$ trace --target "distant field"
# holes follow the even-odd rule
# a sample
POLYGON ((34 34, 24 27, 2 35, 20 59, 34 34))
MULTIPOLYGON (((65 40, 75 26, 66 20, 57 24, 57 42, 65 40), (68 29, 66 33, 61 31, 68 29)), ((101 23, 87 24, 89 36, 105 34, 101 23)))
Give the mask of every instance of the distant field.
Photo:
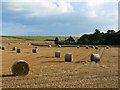
MULTIPOLYGON (((43 41, 47 39, 52 39, 53 40, 57 37, 60 39, 58 40, 64 40, 66 37, 66 39, 70 37, 69 36, 4 36, 2 37, 13 38, 25 40, 34 41, 43 41)), ((80 37, 74 37, 75 41, 76 40, 80 37)))

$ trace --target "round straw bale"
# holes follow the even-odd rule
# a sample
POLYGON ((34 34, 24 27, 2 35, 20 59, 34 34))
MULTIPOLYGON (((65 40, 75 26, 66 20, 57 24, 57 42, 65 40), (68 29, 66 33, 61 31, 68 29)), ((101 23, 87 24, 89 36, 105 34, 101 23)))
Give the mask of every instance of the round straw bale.
POLYGON ((13 47, 12 50, 14 51, 18 48, 15 47, 13 47))
POLYGON ((11 69, 11 70, 13 74, 13 75, 17 76, 21 76, 26 75, 29 73, 29 67, 28 63, 24 60, 17 60, 19 61, 15 61, 12 66, 11 69))
POLYGON ((30 45, 28 42, 27 45, 30 45))
POLYGON ((90 56, 91 60, 92 61, 96 62, 96 63, 100 61, 100 55, 98 54, 91 54, 91 58, 90 56))
POLYGON ((1 49, 4 50, 5 50, 5 47, 2 46, 1 49))
POLYGON ((69 62, 73 61, 73 57, 72 53, 67 53, 65 56, 65 62, 69 62))
POLYGON ((49 45, 47 46, 50 48, 53 46, 49 45))
POLYGON ((61 48, 61 45, 58 45, 59 48, 61 48))
POLYGON ((19 53, 21 52, 20 47, 19 49, 18 47, 16 52, 19 53))
POLYGON ((37 46, 33 47, 37 49, 38 47, 37 46))
POLYGON ((80 46, 77 46, 78 49, 80 46))
POLYGON ((106 49, 109 49, 109 46, 106 46, 106 49))
POLYGON ((95 49, 98 49, 98 46, 95 46, 95 49))
POLYGON ((92 48, 94 48, 93 44, 91 47, 92 48))
POLYGON ((32 51, 32 53, 37 53, 37 49, 35 48, 33 48, 32 51))
POLYGON ((62 53, 60 51, 56 51, 55 53, 55 57, 60 57, 60 53, 62 53))
POLYGON ((87 49, 90 47, 88 46, 84 47, 87 49))

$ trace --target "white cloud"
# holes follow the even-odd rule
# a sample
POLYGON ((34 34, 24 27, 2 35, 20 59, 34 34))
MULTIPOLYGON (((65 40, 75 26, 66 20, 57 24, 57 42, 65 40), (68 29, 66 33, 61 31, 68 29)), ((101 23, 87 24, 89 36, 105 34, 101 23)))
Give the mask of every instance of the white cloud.
POLYGON ((93 7, 99 6, 105 3, 114 2, 118 2, 120 0, 85 0, 86 3, 87 1, 88 6, 93 7))
POLYGON ((87 17, 94 18, 97 16, 96 12, 94 10, 90 10, 87 15, 87 17))
MULTIPOLYGON (((3 22, 11 23, 12 21, 13 25, 9 24, 5 26, 4 27, 4 33, 8 33, 14 34, 14 32, 9 32, 10 30, 15 32, 18 35, 20 35, 18 31, 22 32, 20 33, 22 34, 27 33, 27 35, 30 33, 34 32, 38 34, 39 31, 41 35, 50 35, 51 35, 50 32, 54 34, 63 35, 67 34, 68 36, 68 33, 72 35, 76 33, 77 34, 85 32, 91 32, 96 28, 100 28, 100 30, 106 30, 109 28, 115 28, 116 30, 118 17, 117 8, 117 2, 113 3, 109 3, 107 2, 111 0, 103 1, 99 0, 84 0, 84 2, 85 3, 78 3, 74 1, 73 2, 69 0, 15 0, 12 2, 13 0, 12 0, 4 4, 6 5, 3 11, 3 22), (56 15, 55 17, 49 15, 56 15), (42 16, 49 16, 47 17, 40 17, 42 16), (29 18, 29 17, 33 17, 34 18, 29 18), (65 13, 69 13, 67 14, 63 14, 65 13), (57 15, 59 14, 61 14, 62 15, 57 15), (44 32, 40 31, 43 30, 44 32), (71 13, 68 12, 73 12, 71 13), (12 28, 9 27, 11 26, 12 28)), ((82 2, 83 2, 83 0, 78 0, 82 2)))
MULTIPOLYGON (((99 11, 100 8, 101 8, 101 4, 102 6, 105 2, 106 4, 105 0, 89 0, 91 1, 85 0, 88 2, 86 2, 88 10, 89 10, 87 14, 87 17, 91 18, 95 18, 95 17, 99 16, 98 13, 99 12, 99 13, 102 12, 104 13, 104 10, 99 11)), ((106 1, 107 1, 108 0, 106 0, 106 1)))
POLYGON ((65 2, 64 0, 58 0, 60 1, 56 2, 58 6, 57 7, 61 10, 59 11, 66 12, 73 11, 73 8, 69 2, 65 2))
POLYGON ((106 5, 108 5, 108 3, 112 3, 115 4, 115 2, 117 6, 118 0, 85 0, 87 5, 85 6, 88 8, 87 15, 86 13, 87 17, 91 18, 95 18, 101 16, 105 16, 109 17, 110 16, 114 16, 116 20, 117 18, 117 13, 118 15, 117 10, 112 9, 114 10, 112 10, 110 7, 112 14, 111 12, 108 16, 108 10, 106 9, 105 8, 106 5))
MULTIPOLYGON (((118 2, 120 0, 66 0, 64 1, 71 2, 86 2, 90 1, 95 2, 93 1, 98 2, 118 2)), ((2 0, 5 2, 32 2, 32 0, 2 0)), ((38 2, 42 0, 34 0, 34 2, 38 2)), ((56 0, 46 0, 49 1, 58 1, 56 0)))
POLYGON ((58 0, 56 3, 55 0, 45 0, 47 1, 43 0, 38 1, 40 0, 24 0, 24 2, 21 1, 20 3, 19 0, 15 1, 17 2, 7 2, 7 6, 12 10, 18 12, 27 12, 25 13, 29 16, 42 16, 53 15, 65 13, 72 12, 73 10, 73 8, 70 3, 65 1, 66 0, 58 0))
POLYGON ((105 14, 105 13, 104 9, 99 9, 102 8, 102 5, 109 2, 116 2, 119 0, 83 0, 85 1, 81 0, 4 0, 9 3, 7 3, 7 4, 10 9, 14 11, 23 13, 24 11, 25 16, 30 17, 43 16, 54 15, 66 13, 72 12, 74 11, 73 7, 74 8, 71 4, 71 2, 86 2, 87 11, 86 9, 85 13, 85 16, 90 18, 94 18, 98 16, 98 15, 100 11, 102 15, 102 13, 105 14))
POLYGON ((66 0, 64 1, 73 2, 94 2, 92 3, 97 2, 95 3, 104 2, 118 2, 120 0, 66 0))

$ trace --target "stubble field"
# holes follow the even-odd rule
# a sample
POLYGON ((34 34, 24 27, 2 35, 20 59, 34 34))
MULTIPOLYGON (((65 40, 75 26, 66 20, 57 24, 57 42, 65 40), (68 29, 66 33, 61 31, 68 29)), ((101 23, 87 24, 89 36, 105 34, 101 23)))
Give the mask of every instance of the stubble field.
POLYGON ((5 46, 5 50, 0 50, 2 53, 2 88, 97 88, 118 88, 118 47, 109 47, 111 48, 107 49, 104 47, 99 47, 99 49, 95 49, 91 48, 87 49, 84 47, 77 48, 75 47, 63 47, 59 48, 57 47, 53 47, 49 48, 44 46, 39 46, 38 49, 37 53, 32 53, 32 49, 34 46, 26 44, 28 43, 26 42, 21 42, 20 44, 17 42, 10 43, 10 45, 8 44, 6 39, 5 38, 6 42, 1 43, 5 46), (15 60, 25 60, 29 63, 30 69, 29 74, 26 76, 13 76, 11 71, 11 67, 15 60), (102 60, 98 63, 90 62, 90 56, 92 53, 96 53, 100 54, 102 60), (69 52, 73 54, 73 61, 71 62, 65 62, 64 58, 66 53, 70 53, 69 52), (17 47, 21 49, 21 53, 16 53, 16 51, 12 51, 12 47, 17 47), (56 59, 55 55, 55 51, 61 51, 61 57, 56 59))

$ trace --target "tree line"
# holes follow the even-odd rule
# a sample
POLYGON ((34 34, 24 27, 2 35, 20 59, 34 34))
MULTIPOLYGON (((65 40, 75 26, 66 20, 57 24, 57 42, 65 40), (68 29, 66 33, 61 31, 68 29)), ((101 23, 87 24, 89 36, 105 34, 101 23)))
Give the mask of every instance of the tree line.
POLYGON ((74 41, 74 43, 69 43, 66 39, 61 41, 60 41, 58 37, 55 38, 55 44, 62 44, 60 45, 64 44, 68 44, 81 45, 120 45, 120 30, 117 32, 113 30, 108 30, 105 34, 104 32, 100 32, 99 28, 98 30, 97 28, 93 34, 85 34, 80 37, 77 41, 74 41))

